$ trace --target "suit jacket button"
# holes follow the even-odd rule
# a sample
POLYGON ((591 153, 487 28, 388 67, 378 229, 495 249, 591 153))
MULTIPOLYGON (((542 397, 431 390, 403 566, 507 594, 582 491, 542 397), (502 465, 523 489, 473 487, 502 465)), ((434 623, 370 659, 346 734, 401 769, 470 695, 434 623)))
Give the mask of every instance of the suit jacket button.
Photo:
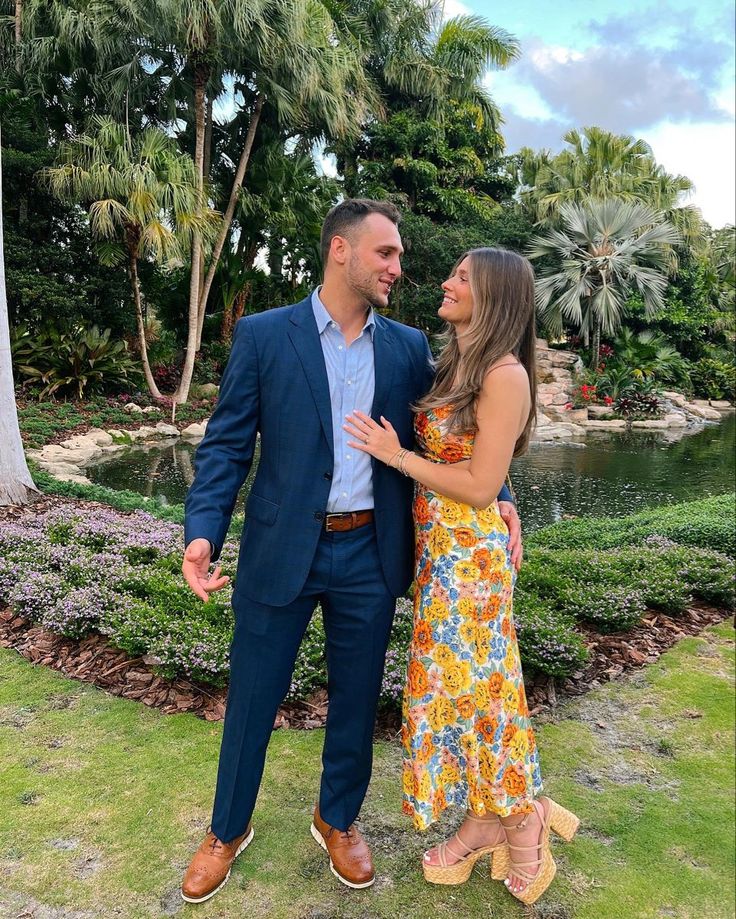
POLYGON ((323 474, 324 479, 328 480, 328 481, 332 480, 333 476, 332 472, 328 471, 323 474))
POLYGON ((314 518, 318 521, 322 521, 324 518, 324 513, 319 511, 318 511, 314 513, 314 518))

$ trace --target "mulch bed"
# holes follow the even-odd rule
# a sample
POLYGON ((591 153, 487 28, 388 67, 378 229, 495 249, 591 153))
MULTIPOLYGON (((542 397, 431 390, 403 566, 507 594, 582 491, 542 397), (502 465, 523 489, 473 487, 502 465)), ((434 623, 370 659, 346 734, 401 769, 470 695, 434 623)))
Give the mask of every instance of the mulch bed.
MULTIPOLYGON (((147 658, 131 658, 124 652, 111 646, 105 637, 95 634, 78 641, 68 639, 34 625, 8 609, 0 612, 0 647, 12 648, 33 663, 51 667, 72 678, 91 683, 111 694, 140 702, 169 714, 190 712, 212 722, 222 720, 225 712, 226 690, 207 687, 183 679, 167 680, 154 673, 155 661, 147 658)), ((556 705, 567 697, 576 696, 655 661, 667 649, 684 636, 697 634, 708 626, 728 618, 730 611, 696 603, 675 620, 664 613, 651 611, 639 626, 628 632, 604 635, 589 631, 583 636, 592 656, 585 669, 562 681, 541 677, 528 679, 526 686, 531 713, 535 715, 556 705)), ((327 711, 326 690, 320 690, 306 702, 284 704, 280 709, 274 727, 316 728, 324 725, 327 711)), ((398 712, 385 712, 379 717, 378 734, 392 737, 400 727, 398 712)))

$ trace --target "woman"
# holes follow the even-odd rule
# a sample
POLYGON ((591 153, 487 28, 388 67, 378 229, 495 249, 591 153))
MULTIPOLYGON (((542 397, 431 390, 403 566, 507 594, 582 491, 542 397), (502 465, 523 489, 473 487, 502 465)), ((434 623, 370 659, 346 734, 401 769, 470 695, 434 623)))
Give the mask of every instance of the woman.
POLYGON ((348 417, 345 429, 356 438, 351 444, 417 480, 414 510, 417 544, 417 565, 414 626, 404 704, 404 810, 421 830, 427 828, 449 804, 465 808, 468 815, 456 835, 424 855, 423 870, 427 881, 444 884, 464 883, 479 857, 491 855, 493 878, 503 879, 510 892, 525 903, 533 903, 552 881, 556 868, 549 847, 550 828, 570 840, 580 821, 548 798, 538 797, 542 784, 534 733, 530 727, 512 610, 515 575, 507 550, 508 532, 494 499, 506 477, 512 457, 526 451, 536 410, 534 280, 530 262, 513 252, 483 247, 464 254, 443 286, 444 297, 438 313, 448 325, 433 387, 416 408, 416 433, 421 455, 402 448, 389 421, 381 417, 381 426, 359 411, 348 417))

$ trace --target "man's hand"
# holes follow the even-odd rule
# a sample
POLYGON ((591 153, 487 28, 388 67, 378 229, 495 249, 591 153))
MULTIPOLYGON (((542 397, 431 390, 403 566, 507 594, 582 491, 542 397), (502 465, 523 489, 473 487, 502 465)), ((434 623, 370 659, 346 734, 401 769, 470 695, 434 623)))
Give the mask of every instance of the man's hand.
POLYGON ((186 581, 194 593, 206 603, 209 598, 209 594, 223 588, 231 580, 226 576, 221 576, 221 567, 217 566, 212 574, 208 574, 210 564, 211 548, 209 540, 201 538, 196 538, 190 542, 185 551, 182 566, 182 572, 186 581))
POLYGON ((505 501, 499 501, 499 508, 500 514, 507 526, 509 531, 509 549, 511 562, 518 573, 520 570, 523 558, 523 546, 521 532, 521 522, 514 503, 505 501))

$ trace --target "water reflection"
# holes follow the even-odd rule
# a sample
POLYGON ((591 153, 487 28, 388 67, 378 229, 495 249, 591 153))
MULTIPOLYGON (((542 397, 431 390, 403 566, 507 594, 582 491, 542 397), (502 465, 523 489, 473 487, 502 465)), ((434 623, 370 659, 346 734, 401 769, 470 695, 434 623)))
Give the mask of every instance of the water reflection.
MULTIPOLYGON (((688 434, 677 440, 658 433, 590 434, 583 445, 566 443, 533 445, 528 454, 513 462, 512 477, 526 532, 568 516, 621 515, 649 506, 715 494, 734 488, 734 462, 736 415, 730 414, 721 424, 709 426, 695 434, 688 434)), ((149 446, 138 446, 105 455, 85 473, 95 483, 118 489, 129 489, 166 503, 182 503, 193 478, 193 446, 179 440, 168 440, 149 446)), ((239 501, 239 508, 252 483, 257 463, 257 457, 239 501)))

